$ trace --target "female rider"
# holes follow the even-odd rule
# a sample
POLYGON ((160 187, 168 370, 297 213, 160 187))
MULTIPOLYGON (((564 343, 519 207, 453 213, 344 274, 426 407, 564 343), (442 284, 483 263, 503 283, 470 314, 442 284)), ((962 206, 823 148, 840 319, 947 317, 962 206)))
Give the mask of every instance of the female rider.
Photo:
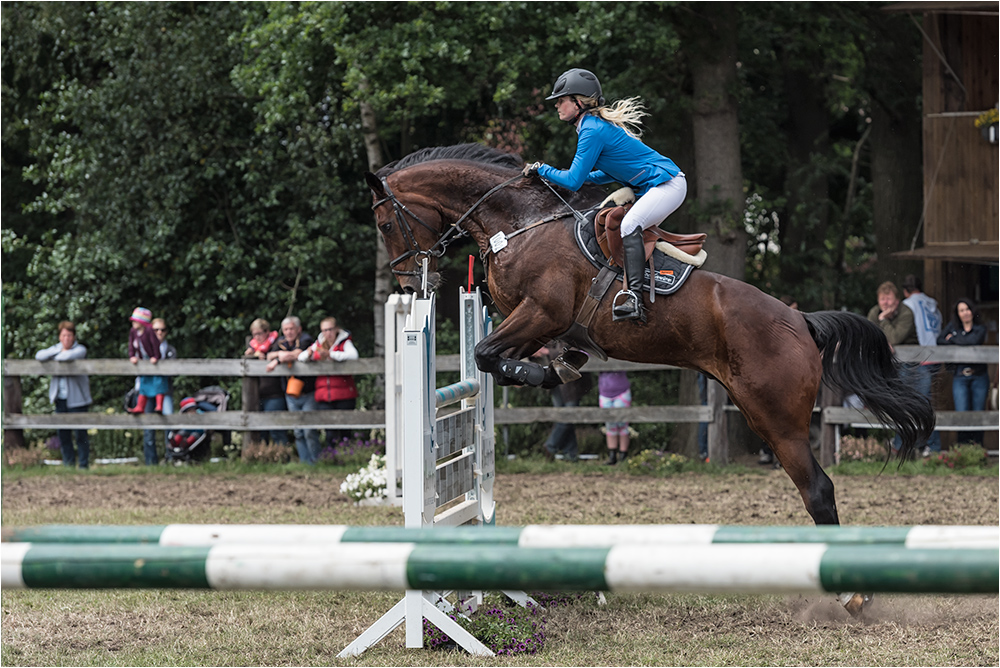
POLYGON ((577 127, 578 141, 575 155, 569 170, 559 170, 543 163, 535 163, 524 168, 525 175, 535 174, 575 192, 587 181, 599 184, 618 183, 632 187, 638 199, 625 216, 620 228, 625 255, 624 266, 628 288, 622 303, 613 305, 613 320, 644 319, 642 293, 645 257, 641 231, 659 224, 682 204, 687 192, 686 178, 673 161, 645 145, 639 138, 642 117, 647 115, 637 97, 621 100, 610 106, 606 106, 599 79, 591 71, 575 68, 564 73, 557 79, 547 100, 555 100, 560 120, 572 123, 577 127))

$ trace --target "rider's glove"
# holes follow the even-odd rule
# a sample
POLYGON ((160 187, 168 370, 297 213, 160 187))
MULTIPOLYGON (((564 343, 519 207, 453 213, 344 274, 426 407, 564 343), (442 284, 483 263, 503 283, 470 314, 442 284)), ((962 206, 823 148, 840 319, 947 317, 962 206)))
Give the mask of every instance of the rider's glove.
POLYGON ((522 174, 529 177, 537 174, 538 170, 542 164, 541 162, 534 162, 534 163, 526 165, 522 171, 522 174))

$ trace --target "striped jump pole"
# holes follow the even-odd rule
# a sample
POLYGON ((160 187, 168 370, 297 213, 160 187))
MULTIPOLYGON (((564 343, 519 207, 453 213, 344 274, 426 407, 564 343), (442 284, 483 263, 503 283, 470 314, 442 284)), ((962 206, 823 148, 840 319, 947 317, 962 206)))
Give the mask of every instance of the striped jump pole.
POLYGON ((480 384, 478 379, 467 379, 448 385, 444 387, 435 389, 435 400, 436 408, 441 408, 455 403, 464 399, 475 397, 480 392, 480 384))
POLYGON ((8 542, 102 544, 113 543, 140 543, 170 546, 208 546, 220 544, 260 544, 399 543, 468 545, 473 544, 494 544, 532 548, 608 547, 615 545, 690 545, 776 543, 822 543, 834 545, 893 545, 921 549, 1000 548, 1000 526, 888 526, 884 527, 844 526, 600 525, 531 525, 523 527, 474 526, 409 528, 397 527, 353 527, 341 525, 222 525, 172 524, 152 526, 49 525, 3 529, 3 540, 8 542))
POLYGON ((908 593, 996 593, 1000 585, 1000 552, 996 549, 919 549, 894 546, 863 546, 812 544, 751 544, 650 546, 638 551, 632 544, 600 548, 527 549, 502 545, 417 545, 410 543, 345 543, 321 545, 227 544, 205 547, 6 543, 0 545, 0 586, 7 588, 207 588, 221 590, 508 590, 729 593, 801 593, 857 591, 908 593))

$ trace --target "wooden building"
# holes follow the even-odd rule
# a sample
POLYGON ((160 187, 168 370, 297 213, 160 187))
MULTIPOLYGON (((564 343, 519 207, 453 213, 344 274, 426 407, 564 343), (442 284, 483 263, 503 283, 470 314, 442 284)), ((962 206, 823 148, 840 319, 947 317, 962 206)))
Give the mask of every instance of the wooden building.
MULTIPOLYGON (((998 303, 998 283, 1000 212, 1000 149, 997 144, 997 119, 977 127, 977 121, 991 110, 996 112, 1000 98, 998 55, 1000 48, 998 37, 999 2, 897 2, 885 6, 885 11, 915 14, 923 37, 922 84, 923 193, 924 197, 923 246, 892 254, 896 257, 923 260, 925 292, 937 299, 946 321, 956 300, 964 297, 976 300, 989 331, 988 343, 997 343, 998 303)), ((950 382, 936 384, 936 404, 945 409, 950 403, 950 382)), ((987 434, 987 446, 996 449, 996 433, 987 434)), ((991 365, 992 381, 997 382, 997 366, 991 365)))
POLYGON ((925 291, 938 299, 944 313, 958 297, 972 297, 980 306, 995 343, 998 317, 998 230, 1000 226, 1000 150, 997 143, 996 123, 977 128, 976 120, 985 113, 997 109, 1000 92, 998 81, 998 14, 999 2, 907 2, 888 5, 885 10, 921 14, 920 29, 923 35, 923 168, 924 196, 923 247, 894 254, 898 258, 923 259, 925 291))

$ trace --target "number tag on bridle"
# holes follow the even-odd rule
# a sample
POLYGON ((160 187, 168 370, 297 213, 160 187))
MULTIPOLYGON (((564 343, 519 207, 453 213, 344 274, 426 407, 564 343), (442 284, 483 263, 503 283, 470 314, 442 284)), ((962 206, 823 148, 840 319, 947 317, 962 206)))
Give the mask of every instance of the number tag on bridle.
POLYGON ((501 231, 491 237, 490 240, 491 250, 496 253, 505 248, 508 244, 507 238, 504 232, 501 231))

